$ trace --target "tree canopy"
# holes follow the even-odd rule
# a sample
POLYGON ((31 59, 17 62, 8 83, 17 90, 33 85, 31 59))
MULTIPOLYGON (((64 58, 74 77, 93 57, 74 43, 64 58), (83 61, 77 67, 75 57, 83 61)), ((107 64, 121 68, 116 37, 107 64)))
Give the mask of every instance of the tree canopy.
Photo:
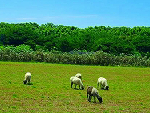
POLYGON ((150 27, 140 26, 136 26, 132 28, 123 26, 121 27, 99 26, 92 27, 88 27, 83 29, 73 26, 54 25, 53 23, 50 23, 39 25, 36 23, 19 23, 13 24, 15 23, 9 23, 1 22, 0 25, 0 45, 11 45, 16 46, 24 44, 27 45, 31 46, 32 49, 35 50, 41 49, 50 51, 52 50, 56 50, 64 52, 69 52, 73 50, 77 50, 96 51, 101 50, 105 52, 113 54, 118 55, 122 53, 127 54, 134 54, 149 55, 150 49, 150 27))

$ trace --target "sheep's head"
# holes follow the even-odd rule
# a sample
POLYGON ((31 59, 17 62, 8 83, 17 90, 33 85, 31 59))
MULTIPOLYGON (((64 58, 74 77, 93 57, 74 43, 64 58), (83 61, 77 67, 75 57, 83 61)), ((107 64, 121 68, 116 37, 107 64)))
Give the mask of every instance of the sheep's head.
POLYGON ((101 97, 99 95, 98 99, 101 104, 103 102, 101 97))
POLYGON ((80 76, 79 77, 82 81, 82 76, 80 76))
POLYGON ((23 83, 26 84, 27 82, 27 80, 24 80, 23 83))
POLYGON ((109 86, 106 86, 106 90, 109 90, 109 86))
POLYGON ((82 90, 84 90, 84 86, 82 86, 82 90))

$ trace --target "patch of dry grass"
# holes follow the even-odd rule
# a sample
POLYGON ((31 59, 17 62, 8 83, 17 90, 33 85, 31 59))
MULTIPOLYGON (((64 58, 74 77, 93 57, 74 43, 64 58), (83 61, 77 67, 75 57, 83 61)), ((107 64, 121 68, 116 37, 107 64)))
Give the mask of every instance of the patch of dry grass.
POLYGON ((149 105, 150 99, 150 83, 149 85, 150 77, 150 68, 121 67, 112 67, 90 66, 69 65, 57 64, 31 63, 0 62, 0 106, 0 112, 22 113, 29 112, 35 113, 40 112, 50 112, 69 113, 82 112, 91 113, 95 112, 110 113, 114 112, 117 113, 123 112, 124 113, 136 113, 140 112, 147 113, 150 111, 149 105), (110 89, 109 91, 101 90, 99 88, 99 93, 103 98, 103 104, 95 103, 88 103, 86 96, 86 89, 88 84, 92 86, 97 87, 96 82, 100 76, 105 77, 108 81, 110 89), (83 83, 85 87, 85 90, 76 90, 70 88, 70 77, 80 72, 83 77, 83 83), (31 79, 32 85, 24 85, 23 83, 24 75, 27 71, 32 73, 32 77, 31 79))

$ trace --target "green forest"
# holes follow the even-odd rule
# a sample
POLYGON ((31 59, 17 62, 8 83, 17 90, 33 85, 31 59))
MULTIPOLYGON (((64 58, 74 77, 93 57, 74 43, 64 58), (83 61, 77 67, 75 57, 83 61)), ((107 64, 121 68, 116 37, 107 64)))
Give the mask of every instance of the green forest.
POLYGON ((69 52, 75 50, 84 50, 89 52, 93 51, 93 52, 101 50, 102 51, 116 55, 123 53, 127 55, 141 54, 143 56, 149 56, 150 48, 150 27, 143 27, 145 26, 129 28, 131 27, 119 27, 99 26, 85 28, 83 29, 73 26, 54 25, 53 23, 50 23, 39 25, 36 23, 16 23, 18 24, 1 22, 0 25, 0 45, 2 46, 6 46, 10 45, 17 46, 23 44, 28 45, 34 50, 42 49, 43 50, 48 51, 55 50, 65 52, 69 52))
POLYGON ((79 28, 74 26, 54 25, 53 23, 48 23, 40 25, 39 24, 30 22, 26 23, 10 23, 0 22, 0 61, 4 61, 35 62, 61 63, 68 64, 94 65, 111 66, 150 66, 150 27, 141 26, 137 26, 132 28, 123 26, 121 27, 99 26, 83 28, 79 28))

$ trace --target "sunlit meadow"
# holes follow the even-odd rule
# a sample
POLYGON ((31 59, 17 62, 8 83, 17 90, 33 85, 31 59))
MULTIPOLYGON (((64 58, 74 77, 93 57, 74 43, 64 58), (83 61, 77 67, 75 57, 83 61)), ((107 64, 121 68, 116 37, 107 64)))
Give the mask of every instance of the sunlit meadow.
POLYGON ((60 64, 35 63, 0 62, 0 112, 15 113, 23 113, 30 112, 35 113, 39 112, 40 113, 44 112, 55 113, 55 112, 60 113, 73 113, 78 112, 91 113, 95 112, 96 113, 148 113, 150 112, 150 68, 125 67, 118 67, 92 66, 60 64), (99 102, 93 103, 93 99, 91 103, 87 102, 86 91, 87 85, 97 87, 97 79, 101 76, 106 78, 110 87, 109 91, 103 90, 98 89, 100 95, 103 99, 103 103, 101 105, 99 102), (80 90, 71 89, 70 82, 70 77, 75 75, 77 73, 81 73, 83 78, 83 83, 86 89, 80 90), (31 85, 23 85, 24 76, 26 72, 31 72, 32 76, 31 81, 31 85))

